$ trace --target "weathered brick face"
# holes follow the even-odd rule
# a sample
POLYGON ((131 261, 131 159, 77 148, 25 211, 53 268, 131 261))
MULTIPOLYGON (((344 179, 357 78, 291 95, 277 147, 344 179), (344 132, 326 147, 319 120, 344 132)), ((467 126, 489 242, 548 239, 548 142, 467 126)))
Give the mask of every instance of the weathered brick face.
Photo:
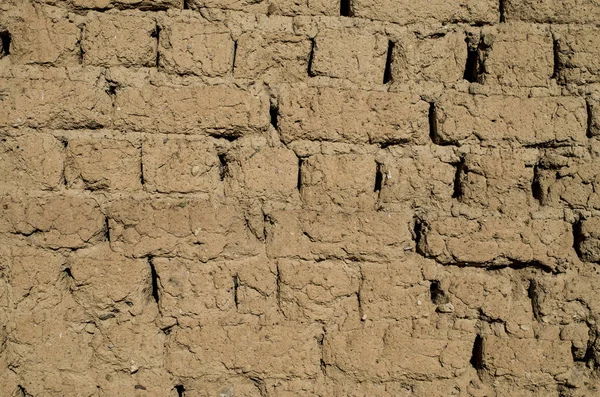
POLYGON ((322 0, 303 2, 292 0, 2 0, 0 8, 0 396, 253 396, 341 396, 588 397, 600 395, 600 122, 600 6, 592 0, 322 0))

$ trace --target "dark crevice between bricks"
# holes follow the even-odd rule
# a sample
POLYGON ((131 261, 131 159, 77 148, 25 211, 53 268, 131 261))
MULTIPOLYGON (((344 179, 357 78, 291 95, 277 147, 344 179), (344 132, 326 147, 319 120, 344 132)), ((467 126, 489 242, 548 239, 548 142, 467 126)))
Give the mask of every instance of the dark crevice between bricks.
POLYGON ((423 220, 417 217, 414 220, 412 235, 415 245, 415 251, 421 255, 425 255, 422 249, 421 244, 423 236, 425 229, 425 225, 423 220))
POLYGON ((462 189, 461 179, 465 169, 465 161, 463 156, 459 163, 454 164, 455 169, 455 173, 453 185, 453 191, 452 198, 460 200, 463 194, 462 189))
POLYGON ((559 45, 559 41, 556 37, 553 40, 553 73, 551 77, 551 78, 556 80, 560 80, 560 73, 561 69, 560 62, 559 45))
POLYGON ((323 376, 326 377, 326 364, 324 358, 324 341, 326 333, 325 328, 323 328, 323 333, 316 336, 317 343, 320 351, 320 369, 323 376))
POLYGON ((478 82, 478 73, 479 51, 478 46, 473 43, 472 42, 469 36, 465 39, 468 49, 467 55, 463 77, 464 80, 471 82, 478 82))
POLYGON ((309 56, 308 58, 307 73, 309 77, 314 77, 315 75, 312 70, 314 55, 316 45, 316 41, 315 38, 310 38, 310 44, 311 42, 309 56))
POLYGON ((440 138, 438 134, 437 115, 437 110, 435 102, 430 102, 429 105, 428 115, 429 127, 429 134, 431 141, 435 144, 441 144, 442 140, 440 138))
POLYGON ((498 6, 499 14, 499 20, 500 22, 504 22, 506 21, 505 12, 505 1, 503 0, 499 0, 499 8, 498 6))
POLYGON ((540 180, 541 177, 540 172, 540 166, 535 164, 534 168, 534 172, 533 179, 531 185, 532 196, 536 201, 537 199, 538 203, 542 204, 543 198, 543 192, 540 180))
POLYGON ((134 390, 146 390, 148 389, 144 386, 140 384, 136 384, 134 387, 134 390))
POLYGON ((584 240, 582 230, 582 220, 580 219, 574 223, 572 227, 573 241, 573 247, 576 253, 580 259, 583 257, 580 246, 584 240))
POLYGON ((351 1, 349 0, 340 0, 340 16, 348 17, 352 17, 353 15, 351 1))
POLYGON ((302 169, 305 159, 301 157, 298 157, 298 165, 297 184, 297 189, 300 193, 302 186, 302 169))
POLYGON ((530 280, 527 292, 528 292, 528 298, 530 299, 531 303, 532 310, 533 316, 536 321, 541 322, 541 318, 540 295, 539 286, 535 280, 530 280))
POLYGON ((393 54, 395 43, 392 41, 388 41, 388 46, 384 73, 383 80, 383 84, 387 84, 392 82, 392 72, 393 54))
POLYGON ((282 282, 281 278, 280 269, 279 265, 276 265, 276 300, 278 308, 278 311, 283 314, 282 306, 281 293, 281 282, 282 282))
POLYGON ((180 397, 184 397, 185 395, 185 387, 182 385, 177 385, 173 387, 175 388, 173 389, 177 392, 177 396, 180 397))
POLYGON ((430 299, 433 304, 438 305, 449 303, 449 299, 445 292, 441 288, 440 282, 437 280, 433 280, 430 284, 430 299))
POLYGON ((158 70, 159 66, 160 58, 159 43, 160 45, 160 36, 161 28, 157 23, 154 30, 152 31, 151 36, 152 37, 156 39, 156 51, 155 66, 158 70))
POLYGON ((12 37, 10 33, 6 28, 0 27, 0 57, 10 55, 10 44, 11 46, 12 37))
POLYGON ((586 134, 587 138, 592 138, 593 136, 592 132, 593 122, 593 117, 592 106, 590 102, 586 101, 587 122, 586 134))
POLYGON ((226 154, 223 153, 218 155, 219 163, 219 176, 221 181, 224 181, 229 172, 227 159, 226 154))
POLYGON ((483 350, 483 339, 481 335, 477 335, 474 341, 470 363, 474 369, 476 369, 478 372, 484 369, 483 350))
POLYGON ((278 121, 279 111, 278 104, 274 102, 271 102, 269 111, 270 119, 270 123, 275 130, 278 130, 278 121))
POLYGON ((237 58, 238 40, 234 40, 233 45, 233 52, 232 61, 231 70, 232 76, 235 72, 235 67, 237 58))
POLYGON ((109 219, 106 215, 105 220, 104 233, 105 241, 111 242, 110 241, 110 232, 109 219))
POLYGON ((83 46, 84 30, 84 26, 80 26, 79 29, 80 29, 79 36, 77 43, 78 49, 79 49, 78 58, 79 63, 81 66, 84 62, 84 60, 85 52, 83 46))
POLYGON ((142 187, 143 188, 145 184, 144 167, 143 152, 143 147, 140 151, 140 171, 139 175, 140 183, 142 187))
POLYGON ((153 259, 151 256, 147 257, 147 261, 150 268, 151 282, 151 295, 154 300, 158 306, 160 300, 158 284, 159 282, 159 277, 156 271, 156 269, 153 262, 153 259))
POLYGON ((237 310, 239 306, 239 299, 238 292, 240 284, 239 282, 239 278, 238 274, 236 274, 232 277, 233 285, 233 292, 234 302, 236 309, 237 310))
POLYGON ((377 163, 376 168, 375 180, 374 185, 374 192, 379 194, 381 193, 384 177, 381 164, 377 163))
POLYGON ((190 8, 189 7, 188 0, 183 0, 182 5, 182 9, 186 10, 190 8))

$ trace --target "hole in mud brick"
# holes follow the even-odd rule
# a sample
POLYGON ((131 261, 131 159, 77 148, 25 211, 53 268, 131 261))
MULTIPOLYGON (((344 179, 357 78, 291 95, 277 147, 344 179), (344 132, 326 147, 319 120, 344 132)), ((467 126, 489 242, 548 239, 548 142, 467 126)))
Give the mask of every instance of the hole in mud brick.
POLYGON ((270 122, 274 129, 278 130, 278 116, 279 110, 277 104, 272 103, 270 106, 269 112, 270 116, 270 122))
POLYGON ((233 289, 234 301, 236 309, 238 308, 239 304, 239 298, 238 293, 239 285, 239 279, 238 274, 237 274, 233 276, 233 289))
POLYGON ((388 41, 388 47, 385 67, 383 80, 383 84, 391 83, 392 81, 392 71, 393 53, 395 45, 395 43, 391 41, 388 41))
POLYGON ((441 289, 440 282, 436 280, 433 280, 430 285, 430 296, 431 302, 437 305, 444 304, 449 302, 449 299, 443 290, 441 289))
POLYGON ((553 42, 553 73, 551 77, 553 79, 559 80, 560 76, 560 55, 559 51, 560 43, 558 39, 554 39, 553 42))
POLYGON ((475 339, 472 351, 472 355, 470 361, 470 365, 477 370, 481 370, 484 368, 483 361, 483 340, 481 336, 477 335, 475 339))
POLYGON ((182 385, 177 385, 173 388, 176 390, 177 394, 178 397, 184 397, 185 393, 185 387, 182 385))
POLYGON ((499 18, 500 22, 505 22, 505 5, 504 0, 499 0, 499 8, 498 6, 499 14, 499 18))
POLYGON ((10 54, 10 47, 12 39, 11 35, 7 29, 0 27, 0 56, 5 56, 10 54))
POLYGON ((537 166, 534 166, 534 172, 533 179, 531 185, 532 197, 540 203, 542 203, 543 195, 543 193, 540 181, 540 172, 539 165, 535 165, 537 166))
POLYGON ((429 133, 431 141, 435 144, 440 144, 441 141, 438 135, 437 128, 437 111, 435 103, 431 101, 429 108, 428 114, 429 126, 429 133))
POLYGON ((307 74, 311 77, 314 77, 315 75, 312 70, 314 55, 316 45, 315 38, 311 38, 310 40, 311 44, 310 49, 308 60, 307 70, 307 74))
POLYGON ((465 169, 465 161, 462 157, 460 162, 454 165, 456 169, 455 174, 453 186, 453 191, 452 198, 456 198, 456 199, 460 200, 462 196, 462 185, 461 181, 462 175, 465 169))
POLYGON ((220 154, 218 155, 219 163, 219 176, 221 181, 224 181, 225 177, 227 176, 229 171, 228 166, 226 155, 227 154, 220 154))
POLYGON ((182 9, 187 10, 185 9, 189 9, 189 7, 188 0, 183 0, 182 9))
POLYGON ((583 236, 582 227, 582 222, 583 221, 579 220, 574 223, 572 227, 573 241, 573 247, 579 258, 582 258, 582 254, 580 246, 584 240, 583 236))
POLYGON ((340 16, 350 17, 353 16, 351 4, 350 0, 340 0, 340 16))
POLYGON ((298 168, 297 183, 297 187, 298 191, 300 191, 302 186, 302 169, 304 161, 304 159, 300 157, 298 157, 298 168))
POLYGON ((470 42, 470 38, 468 36, 465 41, 467 42, 468 49, 466 62, 464 71, 463 78, 469 82, 478 82, 478 47, 470 42))
POLYGON ((63 272, 67 278, 71 279, 75 279, 74 278, 72 274, 72 272, 70 268, 65 268, 63 271, 63 272))
POLYGON ((383 182, 383 173, 381 164, 377 164, 376 171, 374 188, 374 192, 380 192, 382 188, 383 182))
POLYGON ((530 280, 529 285, 527 292, 528 292, 528 297, 531 303, 532 311, 535 321, 541 321, 541 312, 539 299, 538 286, 535 280, 530 280))
POLYGON ((156 269, 152 260, 153 259, 149 257, 148 259, 148 263, 150 268, 151 278, 151 294, 156 303, 158 304, 160 299, 158 285, 159 277, 156 271, 156 269))

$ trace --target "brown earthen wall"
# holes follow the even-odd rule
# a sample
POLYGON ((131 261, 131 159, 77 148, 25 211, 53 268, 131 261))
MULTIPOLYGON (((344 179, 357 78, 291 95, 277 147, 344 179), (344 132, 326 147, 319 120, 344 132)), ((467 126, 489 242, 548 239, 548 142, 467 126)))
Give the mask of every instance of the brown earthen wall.
POLYGON ((25 397, 101 396, 180 397, 373 396, 568 397, 600 396, 600 5, 594 0, 95 0, 0 0, 0 396, 25 397))

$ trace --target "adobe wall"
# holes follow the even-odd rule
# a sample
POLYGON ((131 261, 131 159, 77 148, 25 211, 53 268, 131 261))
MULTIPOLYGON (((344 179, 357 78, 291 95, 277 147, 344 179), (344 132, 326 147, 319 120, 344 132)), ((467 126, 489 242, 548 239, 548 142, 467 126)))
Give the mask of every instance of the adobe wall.
POLYGON ((567 397, 600 395, 600 27, 600 5, 590 0, 341 0, 0 0, 0 396, 222 396, 376 396, 567 397))

